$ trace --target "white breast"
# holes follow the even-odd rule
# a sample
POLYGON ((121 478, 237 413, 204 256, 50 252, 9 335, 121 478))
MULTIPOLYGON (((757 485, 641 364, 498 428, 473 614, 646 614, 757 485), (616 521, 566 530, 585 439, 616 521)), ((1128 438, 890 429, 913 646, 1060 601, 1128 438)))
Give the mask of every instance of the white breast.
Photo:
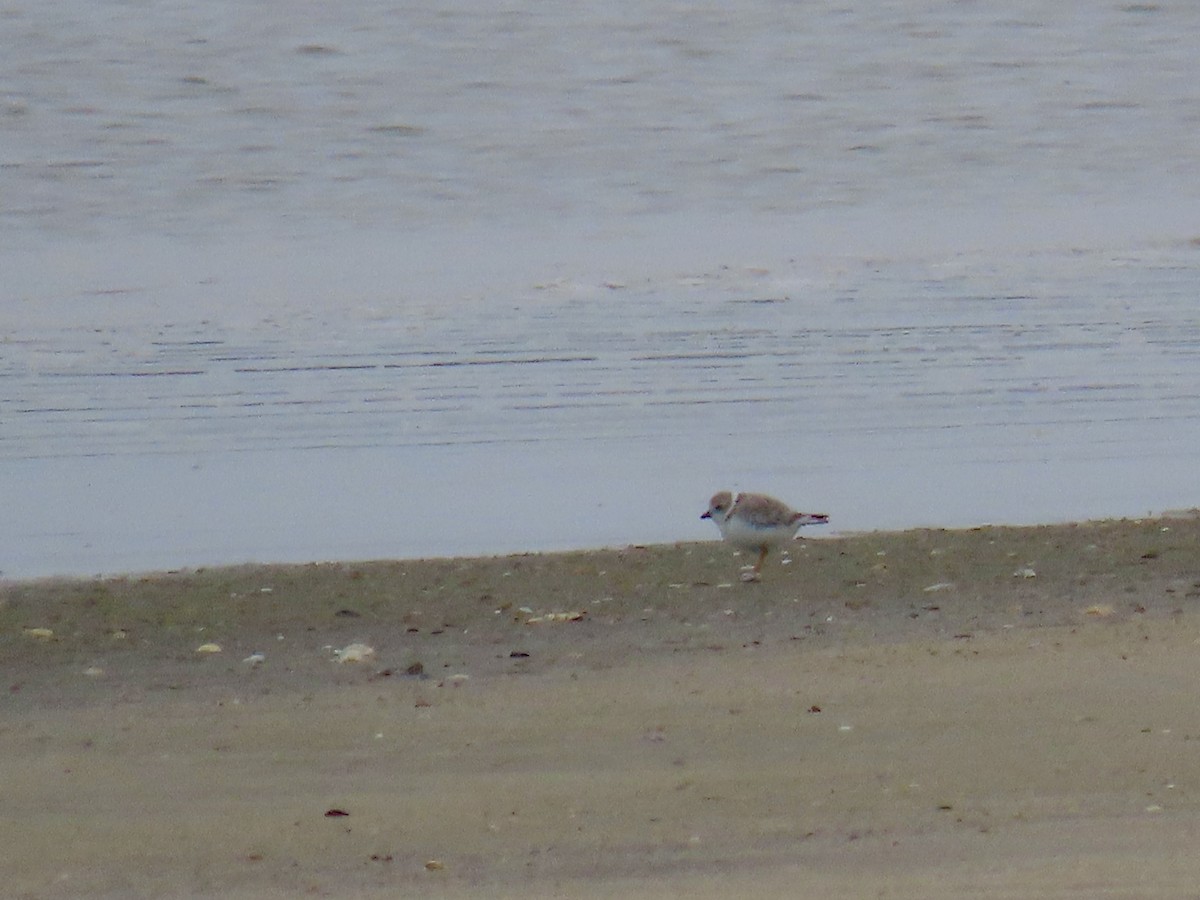
POLYGON ((718 523, 725 539, 736 546, 748 549, 782 545, 792 540, 799 527, 795 524, 776 525, 767 527, 757 527, 750 524, 740 517, 736 515, 718 523))

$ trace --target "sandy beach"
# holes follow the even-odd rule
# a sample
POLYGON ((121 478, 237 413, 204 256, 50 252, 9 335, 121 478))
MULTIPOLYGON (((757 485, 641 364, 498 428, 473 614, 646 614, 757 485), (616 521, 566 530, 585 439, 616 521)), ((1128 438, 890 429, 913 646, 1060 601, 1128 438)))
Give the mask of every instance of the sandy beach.
POLYGON ((1200 714, 1191 688, 1200 672, 1200 519, 1183 517, 1042 527, 907 531, 810 540, 767 562, 762 584, 740 584, 736 553, 718 542, 495 558, 224 568, 111 579, 5 582, 0 590, 0 638, 7 708, 0 727, 6 895, 17 897, 621 897, 836 896, 857 897, 1195 897, 1200 831, 1200 714))

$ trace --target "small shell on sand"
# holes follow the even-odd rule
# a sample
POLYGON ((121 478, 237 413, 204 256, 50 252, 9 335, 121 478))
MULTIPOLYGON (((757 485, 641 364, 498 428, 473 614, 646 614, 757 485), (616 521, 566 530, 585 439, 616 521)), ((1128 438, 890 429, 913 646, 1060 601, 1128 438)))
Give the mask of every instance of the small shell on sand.
POLYGON ((352 663, 363 662, 374 658, 375 654, 374 648, 362 643, 353 643, 339 650, 335 650, 335 658, 338 663, 352 663))
POLYGON ((206 643, 197 647, 195 652, 203 654, 213 654, 222 652, 222 648, 217 643, 206 643))
POLYGON ((553 612, 547 613, 526 619, 526 624, 558 623, 563 622, 572 622, 582 620, 586 615, 586 611, 553 612))

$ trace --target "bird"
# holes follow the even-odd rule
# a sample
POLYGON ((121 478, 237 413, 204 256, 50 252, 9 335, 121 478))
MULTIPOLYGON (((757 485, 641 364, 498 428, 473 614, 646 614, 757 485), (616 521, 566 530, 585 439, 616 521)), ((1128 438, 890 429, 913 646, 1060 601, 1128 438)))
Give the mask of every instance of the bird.
POLYGON ((701 519, 710 519, 718 526, 723 539, 739 549, 758 551, 758 558, 750 571, 742 574, 742 581, 755 582, 759 580, 762 565, 771 547, 781 546, 792 540, 801 526, 812 524, 824 524, 828 522, 827 514, 797 512, 781 501, 765 494, 749 493, 734 494, 728 491, 720 491, 711 498, 708 509, 702 514, 701 519))

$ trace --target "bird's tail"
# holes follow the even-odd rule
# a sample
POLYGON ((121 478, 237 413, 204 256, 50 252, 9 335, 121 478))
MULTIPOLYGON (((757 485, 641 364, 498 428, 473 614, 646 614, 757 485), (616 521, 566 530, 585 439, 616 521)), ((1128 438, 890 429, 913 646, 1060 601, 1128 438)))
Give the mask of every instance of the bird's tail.
POLYGON ((812 513, 796 513, 792 520, 793 524, 800 526, 815 524, 828 524, 828 514, 812 513))

